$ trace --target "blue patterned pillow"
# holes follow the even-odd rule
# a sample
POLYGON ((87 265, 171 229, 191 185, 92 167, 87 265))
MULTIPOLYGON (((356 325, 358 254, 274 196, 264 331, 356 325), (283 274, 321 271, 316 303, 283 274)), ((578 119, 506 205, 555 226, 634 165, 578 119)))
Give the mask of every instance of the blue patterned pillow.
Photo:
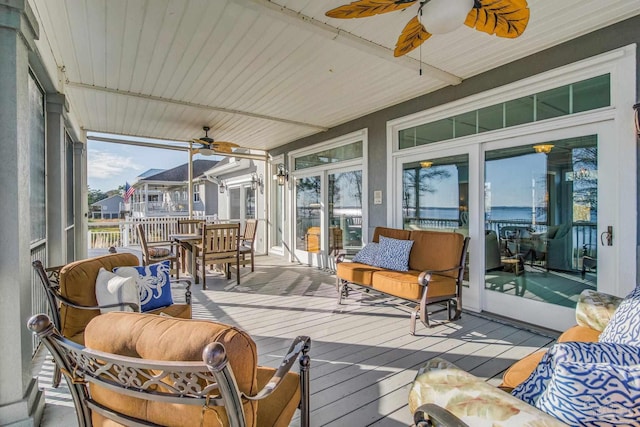
POLYGON ((408 271, 409 269, 408 262, 413 240, 401 240, 380 236, 379 241, 379 248, 378 255, 373 265, 383 268, 399 271, 408 271))
POLYGON ((535 405, 539 398, 544 393, 556 367, 557 363, 565 362, 600 363, 627 366, 640 364, 640 347, 619 344, 607 343, 564 342, 553 345, 546 353, 529 378, 519 385, 512 391, 512 395, 531 405, 535 405))
POLYGON ((354 257, 352 261, 355 262, 370 265, 374 265, 379 252, 379 244, 372 242, 365 245, 354 257))
POLYGON ((605 342, 640 346, 640 322, 637 320, 640 319, 640 286, 637 286, 620 304, 614 313, 611 319, 599 337, 599 342, 605 342))
POLYGON ((538 401, 536 406, 543 411, 563 422, 572 426, 600 427, 605 425, 610 426, 625 426, 640 425, 640 365, 624 366, 601 363, 558 362, 555 367, 552 377, 545 391, 538 401))
POLYGON ((141 311, 144 312, 168 306, 173 304, 170 283, 170 261, 165 261, 147 266, 125 267, 116 267, 113 271, 120 276, 125 277, 134 277, 140 297, 141 311))

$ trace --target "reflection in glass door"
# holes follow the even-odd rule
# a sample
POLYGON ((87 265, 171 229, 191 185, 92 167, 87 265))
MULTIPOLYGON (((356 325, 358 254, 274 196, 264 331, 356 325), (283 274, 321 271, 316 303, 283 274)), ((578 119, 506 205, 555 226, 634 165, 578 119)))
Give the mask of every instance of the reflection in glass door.
POLYGON ((321 246, 321 176, 311 176, 309 177, 296 178, 295 183, 295 207, 296 217, 295 244, 297 250, 315 254, 320 252, 321 246))
POLYGON ((492 291, 571 308, 575 307, 578 296, 583 289, 597 289, 598 151, 598 137, 593 135, 485 152, 485 239, 486 261, 485 289, 492 291))
POLYGON ((402 201, 403 225, 405 229, 420 229, 450 231, 457 231, 467 236, 469 227, 468 202, 468 181, 469 161, 468 154, 432 159, 427 159, 417 162, 404 163, 403 168, 403 194, 402 201))
POLYGON ((329 241, 328 254, 331 255, 340 250, 346 250, 348 254, 355 254, 362 246, 362 170, 334 173, 328 174, 329 228, 329 241))

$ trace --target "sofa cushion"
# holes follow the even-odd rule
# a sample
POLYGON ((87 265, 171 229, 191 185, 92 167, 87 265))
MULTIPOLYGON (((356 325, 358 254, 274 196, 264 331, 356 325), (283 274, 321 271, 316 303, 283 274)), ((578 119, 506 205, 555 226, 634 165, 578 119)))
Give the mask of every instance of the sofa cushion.
POLYGON ((379 251, 379 243, 372 242, 365 245, 354 257, 352 262, 355 262, 370 265, 374 265, 376 261, 379 251))
POLYGON ((413 243, 415 243, 411 240, 402 240, 380 236, 378 254, 375 260, 374 265, 378 267, 398 271, 409 271, 409 257, 413 243))
POLYGON ((502 382, 499 386, 509 389, 514 389, 526 380, 534 371, 546 353, 546 350, 540 350, 525 357, 512 364, 505 372, 503 375, 502 382))
POLYGON ((374 231, 374 236, 373 234, 372 242, 378 243, 380 236, 382 236, 402 240, 408 240, 410 236, 411 232, 410 230, 399 229, 382 227, 376 227, 374 231))
POLYGON ((600 336, 600 341, 605 342, 640 346, 640 322, 637 321, 640 317, 640 286, 637 286, 621 303, 600 336))
POLYGON ((145 312, 173 304, 173 300, 171 292, 170 273, 170 261, 165 261, 158 263, 146 266, 122 267, 115 268, 113 272, 120 276, 134 278, 140 297, 141 311, 145 312))
MULTIPOLYGON (((98 305, 96 297, 95 285, 98 274, 101 267, 111 272, 116 266, 134 266, 139 265, 140 261, 136 255, 129 253, 115 253, 78 261, 65 265, 60 271, 60 289, 61 295, 80 305, 87 306, 94 306, 98 305)), ((100 314, 100 310, 83 310, 61 304, 60 310, 62 335, 82 344, 83 334, 85 327, 90 320, 100 314)))
MULTIPOLYGON (((135 283, 135 279, 128 277, 123 277, 108 271, 101 267, 96 280, 96 297, 98 305, 103 306, 114 304, 129 303, 135 303, 139 310, 140 304, 140 300, 138 291, 135 283)), ((137 311, 129 306, 100 308, 100 312, 104 313, 112 311, 137 311)))
MULTIPOLYGON (((410 239, 414 241, 409 260, 409 268, 412 270, 424 271, 431 270, 445 270, 459 265, 464 243, 464 236, 458 233, 446 232, 439 232, 420 230, 415 230, 411 232, 410 239)), ((459 272, 456 270, 443 274, 453 278, 457 278, 459 272)))
POLYGON ((341 279, 354 283, 366 286, 371 286, 373 281, 373 273, 383 270, 380 268, 360 263, 350 262, 342 262, 337 264, 336 271, 336 275, 341 279))
POLYGON ((544 355, 542 359, 530 376, 513 390, 511 394, 534 406, 547 387, 557 364, 561 362, 603 363, 626 366, 640 363, 640 347, 620 344, 604 343, 600 342, 596 343, 564 342, 553 345, 544 355))
MULTIPOLYGON (((201 361, 203 348, 210 342, 221 342, 225 347, 229 361, 240 391, 252 395, 257 392, 257 356, 256 345, 247 333, 235 327, 212 321, 171 318, 139 313, 112 312, 94 318, 86 327, 85 340, 86 346, 93 349, 126 356, 156 360, 173 361, 201 361)), ((160 425, 199 425, 203 413, 202 408, 194 405, 178 405, 137 399, 100 387, 91 385, 92 396, 97 402, 123 411, 129 415, 141 418, 160 425)), ((204 425, 223 426, 221 419, 227 419, 222 408, 212 407, 204 413, 204 425)), ((243 405, 247 414, 247 425, 255 425, 257 402, 244 401, 243 405)))
POLYGON ((578 325, 574 325, 574 326, 568 329, 564 332, 558 337, 557 342, 598 342, 600 331, 587 327, 578 325))
MULTIPOLYGON (((424 287, 418 283, 418 278, 421 272, 413 270, 406 272, 402 272, 384 270, 373 273, 373 280, 372 285, 374 289, 406 299, 417 301, 421 298, 424 287)), ((457 284, 455 280, 449 277, 433 275, 431 280, 427 288, 427 299, 437 299, 443 297, 450 297, 456 295, 457 284)))
POLYGON ((604 425, 636 425, 640 419, 640 366, 623 366, 604 363, 558 362, 555 366, 552 376, 544 392, 540 397, 536 405, 541 410, 570 425, 578 425, 588 427, 598 427, 604 425))

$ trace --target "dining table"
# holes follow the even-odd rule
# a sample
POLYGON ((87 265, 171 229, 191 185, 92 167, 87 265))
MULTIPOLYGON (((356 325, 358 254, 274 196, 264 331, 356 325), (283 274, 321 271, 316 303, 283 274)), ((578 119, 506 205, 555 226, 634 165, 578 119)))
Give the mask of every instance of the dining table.
POLYGON ((185 234, 173 234, 169 235, 170 240, 181 246, 189 256, 188 255, 187 271, 192 275, 194 271, 195 261, 195 257, 194 244, 202 241, 202 234, 196 233, 187 233, 185 234))

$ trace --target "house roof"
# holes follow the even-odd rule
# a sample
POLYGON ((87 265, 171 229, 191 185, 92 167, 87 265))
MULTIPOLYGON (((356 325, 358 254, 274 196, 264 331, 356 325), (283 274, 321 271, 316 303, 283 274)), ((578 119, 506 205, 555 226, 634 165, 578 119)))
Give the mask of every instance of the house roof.
POLYGON ((164 171, 164 169, 150 169, 135 177, 138 179, 142 179, 150 176, 155 175, 159 173, 164 171))
MULTIPOLYGON (((157 181, 180 182, 184 182, 188 181, 188 164, 186 163, 170 169, 164 170, 160 172, 141 179, 140 181, 157 181)), ((216 165, 219 161, 205 160, 198 159, 193 161, 193 177, 196 178, 202 175, 206 171, 216 165)))
POLYGON ((120 205, 123 201, 123 197, 119 195, 113 195, 98 201, 91 204, 91 206, 105 206, 108 208, 102 210, 111 211, 118 211, 120 205))
POLYGON ((233 142, 248 148, 269 150, 374 112, 462 82, 512 62, 640 14, 639 0, 529 0, 530 18, 525 32, 516 39, 498 38, 463 25, 449 33, 432 35, 421 47, 398 59, 392 54, 400 32, 423 4, 415 1, 407 9, 360 19, 336 19, 325 16, 325 12, 350 0, 303 1, 279 0, 217 0, 213 2, 130 2, 58 0, 32 0, 34 11, 40 25, 40 37, 35 46, 47 61, 65 74, 54 82, 64 94, 80 127, 88 131, 185 141, 203 136, 202 125, 211 126, 209 136, 216 140, 233 142))

